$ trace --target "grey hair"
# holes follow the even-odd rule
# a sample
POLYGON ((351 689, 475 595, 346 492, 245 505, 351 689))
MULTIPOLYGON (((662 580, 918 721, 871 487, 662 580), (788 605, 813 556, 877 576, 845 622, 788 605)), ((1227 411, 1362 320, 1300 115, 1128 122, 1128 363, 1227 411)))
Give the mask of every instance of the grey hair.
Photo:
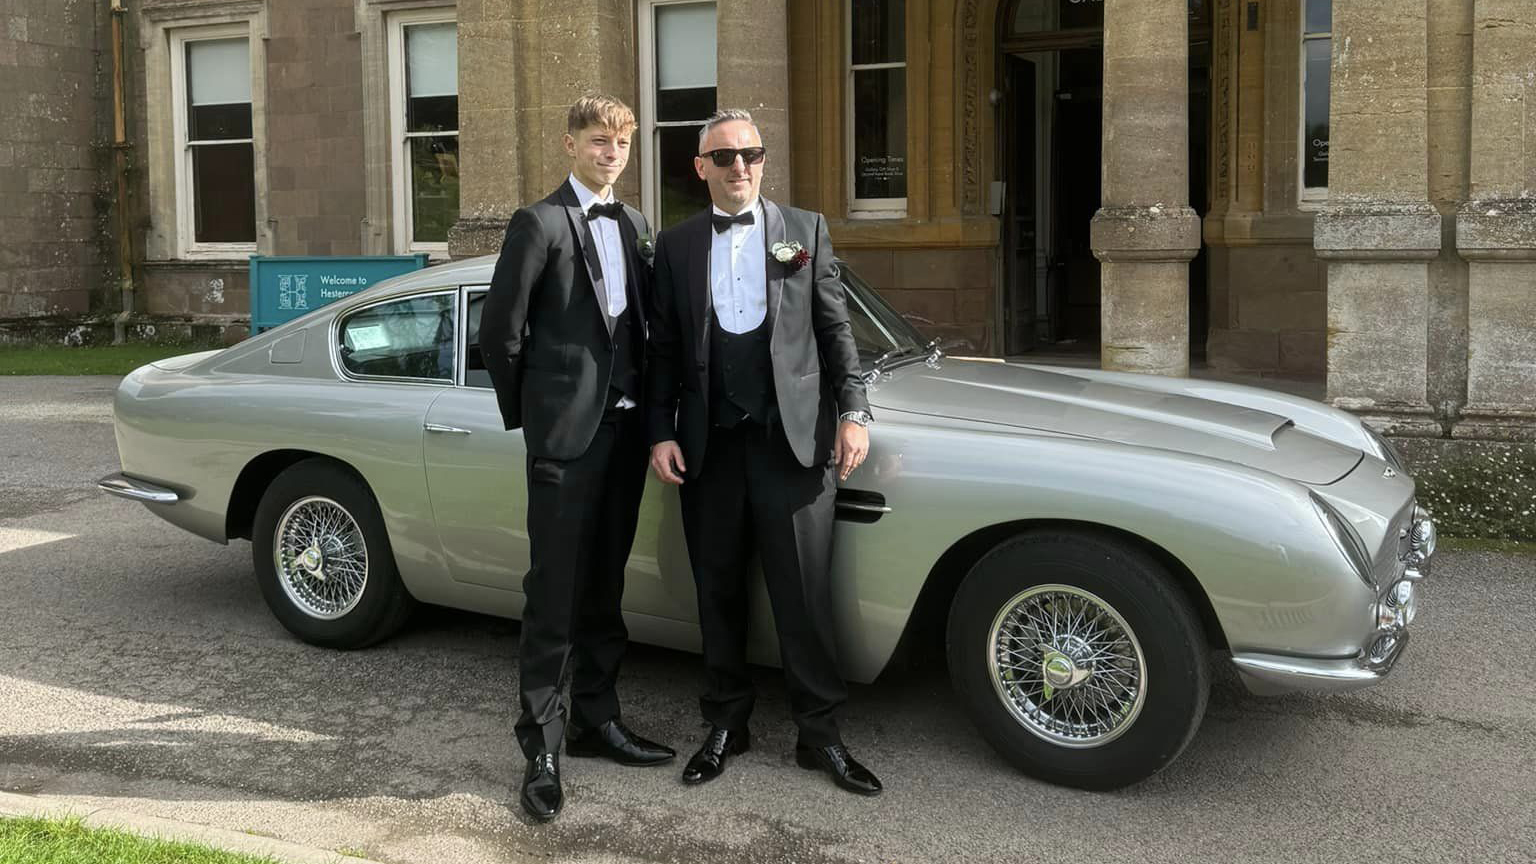
POLYGON ((750 124, 761 140, 761 133, 752 118, 751 113, 744 109, 728 108, 718 110, 704 121, 704 125, 699 132, 699 147, 702 148, 704 140, 713 128, 726 122, 739 121, 744 121, 750 124))

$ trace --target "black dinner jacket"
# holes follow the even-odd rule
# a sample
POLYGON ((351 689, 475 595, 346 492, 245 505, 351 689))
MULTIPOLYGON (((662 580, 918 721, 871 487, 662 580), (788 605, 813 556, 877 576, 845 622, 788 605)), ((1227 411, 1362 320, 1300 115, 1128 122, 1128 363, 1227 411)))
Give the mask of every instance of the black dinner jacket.
MULTIPOLYGON (((767 307, 774 390, 782 426, 797 460, 807 468, 831 459, 838 414, 845 411, 870 409, 826 222, 821 214, 763 201, 767 307), (801 269, 777 261, 769 250, 778 242, 799 242, 811 257, 801 269)), ((713 313, 709 276, 713 229, 708 208, 660 234, 657 244, 645 391, 648 433, 652 443, 677 440, 690 476, 696 476, 703 465, 709 429, 710 337, 713 313)))
MULTIPOLYGON (((478 340, 506 429, 523 428, 529 455, 567 461, 583 454, 593 439, 606 405, 614 362, 613 340, 609 328, 601 276, 583 255, 582 209, 569 179, 544 200, 516 211, 510 220, 482 313, 478 340)), ((642 213, 625 204, 625 218, 618 219, 630 288, 629 309, 641 318, 637 337, 644 333, 645 315, 651 291, 651 265, 639 255, 638 238, 650 233, 642 213)), ((644 352, 639 352, 640 380, 644 382, 644 352)))

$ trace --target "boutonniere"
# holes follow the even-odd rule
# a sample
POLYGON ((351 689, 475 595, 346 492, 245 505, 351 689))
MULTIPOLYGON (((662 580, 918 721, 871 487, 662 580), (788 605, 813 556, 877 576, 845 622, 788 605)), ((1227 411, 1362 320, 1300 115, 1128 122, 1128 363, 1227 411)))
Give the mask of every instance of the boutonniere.
POLYGON ((811 256, 798 241, 774 243, 769 250, 775 260, 784 265, 793 273, 801 269, 810 262, 811 256))
POLYGON ((636 241, 636 250, 644 262, 648 264, 652 263, 655 255, 655 243, 653 238, 649 233, 638 237, 636 241))

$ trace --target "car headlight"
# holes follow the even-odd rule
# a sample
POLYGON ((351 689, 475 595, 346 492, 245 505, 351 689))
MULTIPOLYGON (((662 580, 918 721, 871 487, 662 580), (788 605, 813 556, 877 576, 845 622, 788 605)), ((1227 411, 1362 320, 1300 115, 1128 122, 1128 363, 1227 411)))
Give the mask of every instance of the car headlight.
POLYGON ((1406 474, 1407 470, 1401 453, 1394 444, 1379 432, 1367 424, 1362 423, 1362 427, 1375 446, 1375 454, 1400 474, 1406 474))
POLYGON ((1359 577, 1369 586, 1375 587, 1375 581, 1372 573, 1370 555, 1363 542, 1353 527, 1334 507, 1315 493, 1310 493, 1314 506, 1333 540, 1349 561, 1359 577))

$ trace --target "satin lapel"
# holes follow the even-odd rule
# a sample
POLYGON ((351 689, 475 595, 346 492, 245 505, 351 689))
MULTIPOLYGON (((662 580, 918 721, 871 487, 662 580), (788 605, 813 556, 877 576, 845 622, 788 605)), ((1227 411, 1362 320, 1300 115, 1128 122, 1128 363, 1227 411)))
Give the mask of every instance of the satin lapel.
POLYGON ((628 288, 627 293, 628 300, 640 317, 643 326, 645 317, 644 300, 641 295, 639 275, 643 264, 639 261, 638 242, 638 230, 627 213, 618 221, 618 225, 624 252, 628 288))
POLYGON ((764 234, 766 282, 766 307, 770 331, 776 326, 782 295, 786 267, 773 258, 771 251, 775 243, 786 242, 786 228, 782 213, 779 207, 771 201, 763 199, 765 217, 764 234))
POLYGON ((707 356, 708 340, 712 302, 710 283, 710 259, 712 247, 713 231, 710 219, 698 219, 698 227, 689 239, 690 252, 688 281, 695 329, 695 337, 698 341, 699 356, 707 356))
POLYGON ((570 223, 573 238, 578 255, 582 260, 589 275, 589 280, 597 305, 597 309, 605 328, 611 332, 612 324, 608 319, 607 310, 606 288, 603 283, 600 264, 595 264, 598 255, 594 244, 595 239, 586 221, 585 215, 573 190, 568 179, 561 187, 560 195, 570 223))

